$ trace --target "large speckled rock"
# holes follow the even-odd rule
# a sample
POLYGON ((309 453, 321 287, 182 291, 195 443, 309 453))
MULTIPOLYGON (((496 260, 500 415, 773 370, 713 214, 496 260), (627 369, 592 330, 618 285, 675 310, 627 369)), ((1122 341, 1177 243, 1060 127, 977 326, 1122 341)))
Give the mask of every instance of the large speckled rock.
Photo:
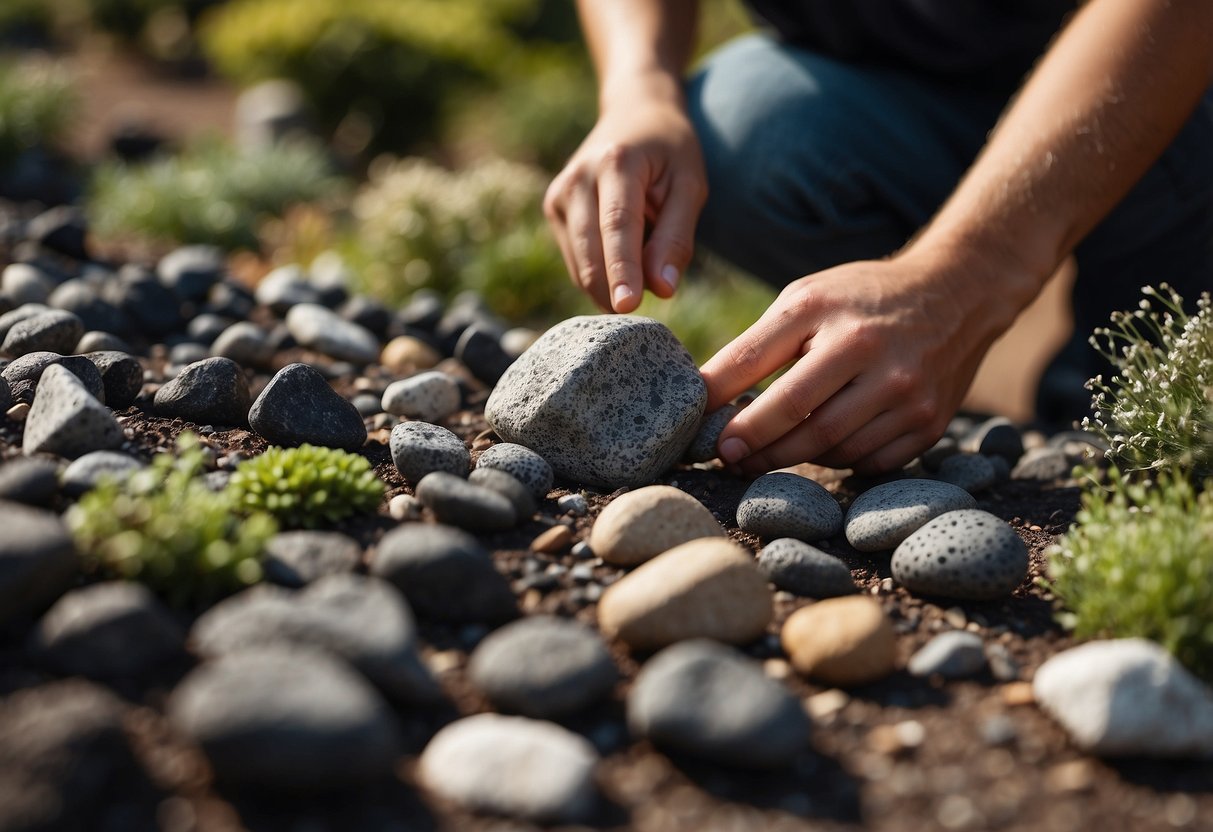
POLYGON ((485 417, 503 439, 535 449, 564 478, 602 489, 647 484, 678 460, 696 434, 706 403, 706 387, 692 357, 664 325, 641 316, 577 316, 548 331, 505 372, 486 404, 485 417))
POLYGON ((971 494, 952 484, 932 480, 914 479, 903 479, 879 485, 861 494, 855 499, 847 513, 845 527, 846 537, 851 546, 860 551, 871 552, 892 549, 933 518, 949 511, 976 507, 976 501, 971 494))
POLYGON ((111 411, 90 394, 81 381, 68 370, 59 365, 51 365, 43 372, 30 411, 27 415, 22 450, 27 455, 48 451, 71 459, 92 451, 116 448, 124 442, 124 433, 111 411))
POLYGON ((367 437, 365 426, 355 407, 336 392, 318 371, 308 365, 296 363, 285 366, 273 377, 255 401, 248 413, 248 421, 253 430, 274 444, 294 447, 305 443, 353 451, 363 446, 367 437))
POLYGON ((824 487, 810 479, 788 472, 774 472, 758 477, 744 493, 737 510, 737 523, 741 529, 768 539, 788 537, 808 541, 822 540, 837 533, 842 529, 843 514, 838 502, 824 487))
POLYGON ((684 491, 667 485, 652 485, 624 494, 612 501, 600 514, 591 530, 589 545, 596 555, 613 564, 631 566, 644 562, 678 545, 701 538, 724 536, 724 530, 705 506, 684 491))
POLYGON ((515 817, 540 822, 573 822, 584 819, 594 808, 597 799, 593 776, 599 756, 587 740, 553 723, 486 713, 460 719, 437 732, 418 760, 420 777, 430 789, 467 809, 515 817))
POLYGON ((725 538, 706 538, 682 544, 648 561, 607 589, 597 607, 600 630, 638 650, 652 650, 690 638, 711 638, 728 643, 742 644, 762 635, 773 614, 773 600, 765 579, 748 552, 725 538))
POLYGON ((734 649, 710 640, 686 641, 666 648, 644 664, 627 698, 628 723, 632 733, 670 751, 681 752, 729 766, 764 768, 786 765, 806 747, 810 732, 810 721, 800 702, 781 684, 765 675, 760 664, 734 649))
POLYGON ((798 610, 787 619, 781 633, 781 643, 793 666, 798 672, 827 684, 847 687, 865 684, 881 679, 894 671, 896 656, 896 636, 879 603, 868 596, 851 596, 824 600, 798 610))
POLYGON ((892 577, 912 592, 964 599, 983 600, 1007 596, 1026 578, 1029 559, 1026 545, 1010 526, 999 517, 978 509, 964 509, 943 514, 921 527, 898 546, 891 558, 892 577))
POLYGON ((1033 691, 1041 708, 1059 722, 1080 749, 1103 756, 1141 755, 1155 757, 1213 759, 1213 691, 1199 681, 1160 646, 1141 638, 1090 642, 1059 653, 1043 663, 1034 676, 1033 691))

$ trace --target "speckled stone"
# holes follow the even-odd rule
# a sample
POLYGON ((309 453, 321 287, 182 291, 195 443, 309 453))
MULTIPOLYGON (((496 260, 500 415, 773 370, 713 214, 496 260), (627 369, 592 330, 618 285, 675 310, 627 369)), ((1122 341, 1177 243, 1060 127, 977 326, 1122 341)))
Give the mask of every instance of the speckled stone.
POLYGON ((291 307, 285 318, 287 329, 299 345, 339 360, 363 364, 375 363, 381 350, 378 340, 370 331, 359 325, 344 319, 333 311, 319 304, 302 303, 291 307))
POLYGON ((905 668, 911 675, 920 676, 938 675, 947 678, 966 678, 977 674, 987 665, 982 638, 974 633, 959 630, 940 633, 912 655, 905 668))
POLYGON ((836 499, 821 485, 805 477, 786 472, 774 472, 758 477, 744 493, 737 510, 737 524, 743 530, 756 534, 765 539, 788 537, 806 541, 820 540, 837 534, 842 529, 843 513, 836 499))
POLYGON ((468 482, 498 492, 507 498, 514 507, 518 520, 528 519, 534 515, 537 509, 537 502, 530 489, 515 477, 500 469, 477 467, 468 474, 468 482))
POLYGON ((989 488, 999 480, 999 473, 990 457, 981 454, 959 453, 946 458, 940 463, 936 476, 938 480, 952 484, 972 494, 977 494, 989 488))
POLYGON ((797 672, 826 684, 847 687, 861 685, 880 680, 894 671, 896 659, 896 636, 879 603, 870 597, 858 595, 824 600, 798 610, 787 619, 781 632, 781 643, 792 665, 797 672))
POLYGON ((166 710, 173 728, 202 747, 220 781, 247 787, 290 790, 331 789, 389 779, 400 748, 396 725, 390 709, 376 691, 343 661, 319 650, 275 645, 228 654, 198 667, 173 691, 166 710))
POLYGON ((724 536, 724 530, 705 506, 685 491, 666 485, 645 486, 617 497, 600 513, 592 528, 588 542, 596 554, 608 562, 623 566, 633 566, 644 562, 674 547, 696 539, 724 536))
POLYGON ((933 480, 903 479, 879 485, 861 494, 855 499, 847 513, 845 529, 847 539, 851 546, 860 551, 871 552, 893 549, 907 537, 930 520, 944 512, 975 507, 976 501, 971 494, 954 485, 933 480))
POLYGON ((578 711, 608 696, 618 679, 618 672, 604 642, 594 630, 577 622, 551 616, 529 616, 499 628, 478 645, 468 664, 469 679, 500 710, 536 718, 555 719, 578 711))
POLYGON ((825 598, 852 594, 858 591, 846 564, 841 560, 805 542, 791 538, 780 538, 769 543, 759 553, 757 564, 777 588, 801 596, 816 598, 825 598))
POLYGON ((229 358, 245 367, 257 368, 266 367, 274 357, 275 349, 267 333, 255 324, 247 321, 240 321, 228 327, 215 339, 210 348, 212 355, 229 358))
POLYGON ((47 367, 54 365, 58 365, 66 369, 79 379, 90 394, 99 401, 105 402, 105 389, 103 380, 99 370, 94 363, 82 356, 65 356, 52 352, 34 352, 16 359, 0 370, 0 376, 8 383, 14 402, 32 402, 39 382, 47 367))
POLYGON ((424 476, 416 485, 415 492, 417 499, 433 512, 436 518, 441 522, 475 532, 492 532, 506 530, 516 525, 518 520, 514 506, 510 499, 499 492, 470 482, 465 478, 443 471, 434 471, 424 476))
POLYGON ((458 381, 448 374, 437 371, 428 371, 394 382, 387 387, 382 395, 381 406, 384 412, 428 422, 439 422, 460 409, 462 398, 458 381))
POLYGON ((471 459, 469 450, 454 433, 443 427, 423 422, 407 422, 396 425, 391 432, 389 442, 393 462, 403 477, 414 485, 431 472, 442 471, 461 477, 467 475, 471 459))
POLYGON ((1063 448, 1046 446, 1033 449, 1025 453, 1010 474, 1012 479, 1050 482, 1054 480, 1069 478, 1076 463, 1063 448))
POLYGON ((154 397, 154 408, 159 415, 179 418, 199 424, 234 425, 238 426, 247 424, 251 400, 247 381, 241 367, 229 358, 213 357, 188 365, 175 377, 159 388, 154 397))
POLYGON ((68 465, 61 475, 61 487, 68 496, 78 497, 95 487, 105 478, 124 479, 133 473, 145 467, 145 463, 137 458, 125 453, 107 450, 101 450, 85 454, 68 465))
POLYGON ((720 435, 729 422, 742 409, 735 405, 727 404, 712 412, 704 415, 700 423, 697 433, 683 456, 683 461, 689 463, 704 462, 718 458, 717 444, 720 435))
POLYGON ((517 615, 516 603, 506 579, 497 571, 487 550, 470 534, 453 527, 418 523, 406 523, 387 533, 383 538, 371 563, 371 572, 390 581, 400 589, 419 616, 433 620, 459 622, 497 622, 511 619, 517 615))
POLYGON ((363 420, 354 407, 334 390, 318 371, 304 364, 296 363, 286 366, 275 375, 257 398, 248 413, 248 420, 252 429, 272 443, 287 446, 296 446, 304 443, 353 451, 365 445, 367 433, 363 420))
POLYGON ((773 616, 773 599, 764 576, 746 550, 724 538, 706 538, 682 544, 645 563, 609 587, 600 600, 597 611, 600 630, 609 637, 617 638, 637 650, 652 650, 690 638, 711 638, 727 643, 742 644, 761 636, 773 616))
POLYGON ((890 559, 893 579, 915 593, 974 600, 991 599, 1008 596, 1027 576, 1029 558, 1026 545, 1010 526, 999 517, 978 509, 963 509, 942 514, 921 527, 898 546, 890 559))
POLYGON ((354 571, 361 561, 362 547, 354 540, 341 532, 308 530, 280 532, 267 542, 264 548, 263 567, 267 580, 286 587, 301 587, 327 575, 354 571))
POLYGON ((536 499, 543 499, 552 488, 554 473, 552 468, 544 458, 529 448, 514 443, 505 442, 495 444, 484 451, 477 460, 477 468, 495 468, 510 474, 522 482, 529 488, 536 499))
POLYGON ((627 718, 632 734, 668 751, 683 753, 728 766, 755 768, 770 768, 786 765, 807 747, 811 725, 802 704, 784 686, 765 675, 760 664, 732 648, 704 639, 696 639, 667 647, 643 665, 627 698, 627 718))
POLYGON ((143 384, 143 370, 138 360, 125 352, 113 350, 102 350, 87 353, 85 357, 96 367, 101 376, 105 392, 104 402, 113 409, 119 410, 130 406, 139 395, 143 384))
POLYGON ((26 419, 22 450, 27 456, 40 452, 47 452, 74 459, 90 451, 112 449, 121 445, 125 437, 112 412, 89 393, 82 382, 62 366, 52 365, 45 370, 39 382, 33 403, 26 419))
POLYGON ((585 820, 598 802, 593 778, 599 755, 586 739, 553 723, 487 713, 458 720, 442 728, 428 744, 418 760, 419 775, 428 788, 468 810, 520 818, 543 823, 569 823, 585 820))
POLYGON ((604 489, 647 484, 678 460, 693 438, 706 403, 706 387, 692 357, 664 325, 640 316, 577 316, 549 330, 506 371, 486 404, 485 417, 503 439, 533 448, 565 479, 604 489))
POLYGON ((1050 657, 1036 672, 1032 687, 1038 706, 1061 724, 1079 749, 1105 757, 1134 755, 1164 758, 1213 759, 1213 692, 1160 646, 1144 639, 1122 639, 1088 642, 1050 657))
POLYGON ((4 339, 0 352, 13 357, 19 357, 32 352, 48 351, 63 354, 71 353, 86 329, 80 318, 71 312, 60 310, 49 310, 20 321, 11 327, 4 339))

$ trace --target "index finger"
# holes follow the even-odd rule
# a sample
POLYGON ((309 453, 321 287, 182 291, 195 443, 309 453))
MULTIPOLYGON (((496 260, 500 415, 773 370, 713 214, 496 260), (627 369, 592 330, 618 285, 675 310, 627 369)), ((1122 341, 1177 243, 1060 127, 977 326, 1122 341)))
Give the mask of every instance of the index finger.
POLYGON ((644 188, 639 167, 629 156, 621 152, 608 157, 599 176, 599 217, 605 266, 612 305, 616 312, 630 312, 636 309, 641 300, 644 282, 641 259, 644 233, 644 188))
POLYGON ((782 295, 755 323, 711 358, 701 369, 709 393, 708 410, 714 410, 752 387, 801 355, 806 342, 812 334, 805 330, 806 323, 800 320, 793 310, 782 306, 782 295))

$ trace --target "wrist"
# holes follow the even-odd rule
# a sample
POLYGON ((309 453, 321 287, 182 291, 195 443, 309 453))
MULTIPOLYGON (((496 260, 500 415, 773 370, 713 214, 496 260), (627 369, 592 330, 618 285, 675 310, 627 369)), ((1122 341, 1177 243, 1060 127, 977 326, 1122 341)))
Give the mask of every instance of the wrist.
POLYGON ((644 103, 661 104, 675 107, 680 110, 686 110, 682 75, 656 64, 613 71, 603 78, 599 91, 599 109, 600 115, 612 109, 633 109, 644 103))

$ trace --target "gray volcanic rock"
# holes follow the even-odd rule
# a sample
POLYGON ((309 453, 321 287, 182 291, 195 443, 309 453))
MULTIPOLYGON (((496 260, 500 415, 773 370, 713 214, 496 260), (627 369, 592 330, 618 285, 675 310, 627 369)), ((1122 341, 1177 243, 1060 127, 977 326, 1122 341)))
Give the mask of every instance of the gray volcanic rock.
POLYGON ((811 722, 797 698, 778 682, 767 677, 758 663, 727 646, 708 640, 690 640, 666 648, 645 663, 635 681, 627 700, 628 723, 634 735, 648 739, 662 748, 696 756, 725 765, 758 768, 786 765, 807 746, 811 722))
POLYGON ((17 503, 0 502, 0 515, 3 519, 5 532, 0 537, 0 624, 35 611, 54 600, 70 587, 78 571, 79 561, 73 540, 62 520, 55 514, 17 503))
POLYGON ((807 541, 821 540, 837 533, 842 529, 843 515, 840 505, 831 493, 812 479, 788 472, 772 472, 759 477, 747 489, 740 502, 737 511, 737 523, 741 529, 758 535, 766 539, 789 537, 807 541))
POLYGON ((1029 561, 1027 547, 1013 529, 999 517, 978 509, 965 509, 943 513, 924 525, 904 540, 893 553, 890 564, 893 578, 912 592, 973 600, 993 599, 1009 595, 1027 576, 1029 561))
POLYGON ((470 471, 467 482, 494 491, 506 497, 513 506, 518 520, 524 520, 533 516, 537 509, 537 502, 530 489, 515 477, 499 469, 478 467, 470 471))
POLYGON ((1000 464, 1005 464, 1000 457, 988 457, 982 454, 958 453, 943 460, 940 464, 936 476, 938 480, 958 486, 971 494, 980 493, 995 484, 1000 478, 994 459, 1000 464))
POLYGON ((125 439, 123 431, 111 411, 90 394, 82 382, 62 366, 51 365, 43 374, 26 420, 22 450, 27 456, 39 452, 48 452, 71 458, 75 458, 91 451, 117 448, 125 439))
POLYGON ((944 512, 975 507, 976 501, 972 495, 955 485, 934 480, 904 479, 881 484, 859 495, 853 502, 846 515, 845 530, 848 543, 859 551, 870 552, 892 549, 930 520, 944 512))
POLYGON ((177 417, 200 424, 243 425, 247 423, 251 401, 248 384, 241 367, 229 358, 212 357, 188 365, 175 377, 159 388, 155 395, 154 406, 158 414, 171 417, 177 417))
POLYGON ((254 368, 267 366, 275 354, 275 348, 268 334, 255 324, 248 321, 239 321, 224 329, 212 343, 210 349, 212 355, 229 358, 241 365, 254 368))
POLYGON ((157 266, 157 273, 161 283, 185 300, 199 300, 206 297, 211 288, 221 279, 226 268, 224 254, 219 248, 207 245, 192 245, 178 248, 161 258, 157 266))
POLYGON ((363 364, 374 363, 379 356, 380 346, 377 338, 364 327, 344 319, 327 307, 318 304, 302 303, 291 307, 286 316, 285 322, 290 334, 301 346, 312 349, 336 359, 363 364))
POLYGON ((31 650, 43 663, 64 674, 79 675, 103 681, 143 676, 162 664, 185 656, 184 632, 165 606, 142 584, 123 581, 108 581, 71 591, 58 600, 41 619, 31 639, 31 650))
POLYGON ((462 477, 442 471, 433 471, 416 484, 415 497, 432 511, 439 522, 478 532, 494 532, 511 528, 517 524, 517 515, 513 504, 509 498, 498 491, 472 483, 462 477))
POLYGON ((419 616, 440 621, 469 622, 497 622, 511 619, 517 615, 516 601, 504 576, 497 571, 487 550, 470 534, 452 527, 407 522, 383 536, 371 566, 371 572, 390 581, 399 588, 419 616))
POLYGON ((974 453, 1000 457, 1013 467, 1024 453, 1022 432, 1005 417, 994 417, 980 424, 964 437, 961 443, 962 449, 974 453))
POLYGON ((720 435, 731 420, 742 409, 732 404, 727 404, 704 416, 694 438, 684 454, 683 461, 690 463, 704 462, 718 458, 717 445, 720 435))
POLYGON ((26 304, 45 304, 57 284, 53 277, 32 264, 26 263, 10 263, 0 274, 0 290, 18 306, 26 304))
POLYGON ((47 304, 54 308, 74 314, 79 318, 85 330, 97 330, 117 334, 126 334, 130 332, 131 326, 130 320, 122 310, 102 297, 97 286, 89 279, 81 278, 67 281, 56 288, 47 300, 47 304))
POLYGON ((13 357, 19 357, 32 352, 47 351, 63 354, 71 352, 84 333, 85 327, 80 318, 73 313, 62 310, 50 310, 25 319, 12 326, 5 337, 0 351, 13 357))
POLYGON ((306 274, 298 265, 291 264, 274 269, 258 283, 255 293, 257 303, 270 307, 278 316, 285 316, 291 307, 303 303, 320 303, 320 292, 308 282, 306 274))
POLYGON ((825 598, 856 593, 857 589, 847 566, 843 561, 800 540, 789 538, 781 538, 772 541, 759 552, 757 564, 777 588, 797 595, 814 598, 825 598))
POLYGON ((352 451, 362 447, 368 436, 362 418, 352 404, 336 393, 318 371, 304 364, 296 363, 286 366, 274 376, 255 401, 248 413, 248 422, 252 429, 272 443, 287 446, 296 446, 306 443, 352 451))
POLYGON ((504 442, 495 444, 484 451, 477 460, 477 469, 497 469, 506 472, 525 484, 529 488, 536 499, 542 500, 553 485, 554 473, 550 465, 539 454, 527 447, 512 443, 504 442))
POLYGON ((485 406, 486 419, 503 439, 532 448, 563 478, 605 489, 648 483, 679 459, 695 435, 706 403, 706 387, 692 358, 665 325, 636 315, 574 317, 548 331, 505 372, 485 406))
POLYGON ((6 338, 9 331, 17 324, 22 321, 27 320, 50 310, 51 308, 41 303, 26 303, 0 314, 0 344, 6 338))
POLYGON ((55 463, 45 459, 37 458, 17 457, 0 465, 0 501, 13 501, 33 506, 47 506, 58 491, 58 467, 55 463))
POLYGON ((530 616, 497 629, 479 644, 469 661, 468 672, 473 683, 501 710, 538 718, 554 719, 577 711, 609 695, 618 678, 618 672, 603 640, 595 631, 577 622, 550 616, 530 616))
POLYGON ((384 390, 380 405, 383 412, 431 423, 441 421, 458 410, 463 399, 457 379, 441 371, 427 371, 392 383, 384 390))
POLYGON ((936 636, 911 656, 906 668, 911 675, 920 676, 940 675, 946 678, 963 678, 977 674, 985 667, 987 662, 982 639, 977 634, 961 630, 942 633, 936 636))
POLYGON ((12 394, 8 384, 3 378, 0 378, 0 411, 6 412, 13 404, 12 394))
POLYGON ((327 575, 354 571, 360 562, 363 548, 354 540, 341 532, 306 530, 279 532, 267 542, 264 548, 263 566, 266 579, 280 585, 290 587, 301 587, 327 575))
POLYGON ((391 431, 389 445, 393 461, 402 476, 411 483, 415 484, 432 472, 439 471, 466 478, 471 459, 469 450, 455 434, 446 428, 424 422, 405 422, 396 425, 391 431))
POLYGON ((399 749, 397 729, 390 710, 373 688, 339 659, 323 651, 277 646, 256 648, 223 656, 196 668, 174 691, 168 703, 169 720, 177 730, 201 745, 220 780, 247 786, 296 791, 337 789, 389 777, 399 749))
POLYGON ((143 384, 143 370, 138 360, 125 352, 108 350, 90 352, 84 356, 95 366, 100 374, 104 388, 104 402, 113 409, 119 410, 130 406, 138 396, 143 384))
POLYGON ((53 352, 42 351, 27 354, 14 360, 0 371, 0 375, 7 383, 15 401, 32 402, 37 385, 46 369, 53 365, 60 365, 69 371, 79 379, 90 394, 102 402, 106 401, 103 378, 96 365, 85 357, 79 356, 65 356, 53 352))
POLYGON ((88 453, 75 460, 62 472, 61 485, 63 490, 68 496, 77 497, 97 486, 105 478, 123 479, 146 465, 141 460, 128 454, 116 451, 102 450, 88 453))

